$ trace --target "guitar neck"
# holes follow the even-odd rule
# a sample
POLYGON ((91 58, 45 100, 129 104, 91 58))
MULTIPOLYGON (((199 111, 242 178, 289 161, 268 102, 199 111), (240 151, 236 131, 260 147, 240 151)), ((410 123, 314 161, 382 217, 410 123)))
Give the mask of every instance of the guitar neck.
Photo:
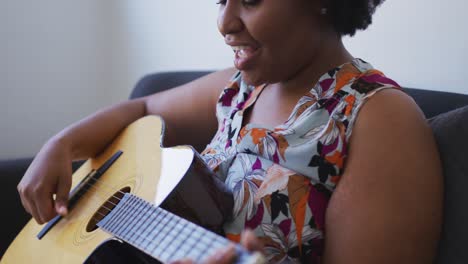
MULTIPOLYGON (((97 224, 100 228, 137 248, 151 256, 165 263, 185 258, 190 258, 198 263, 218 250, 227 246, 232 243, 226 239, 193 223, 154 205, 136 196, 127 193, 110 213, 97 224)), ((252 255, 239 245, 235 245, 238 257, 236 263, 256 263, 258 256, 252 255)))

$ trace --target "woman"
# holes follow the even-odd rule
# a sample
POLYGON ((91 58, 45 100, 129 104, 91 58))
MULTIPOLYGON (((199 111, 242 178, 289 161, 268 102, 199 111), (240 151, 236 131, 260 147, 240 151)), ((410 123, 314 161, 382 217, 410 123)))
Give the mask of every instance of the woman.
MULTIPOLYGON (((233 47, 235 67, 214 73, 179 87, 143 98, 124 102, 101 111, 63 130, 47 142, 36 157, 18 187, 24 207, 40 224, 50 220, 56 213, 66 214, 67 196, 71 181, 70 161, 95 156, 128 124, 145 115, 158 114, 165 120, 167 131, 166 145, 192 144, 198 146, 208 144, 203 154, 206 161, 233 191, 235 199, 234 218, 223 227, 229 239, 242 242, 249 248, 262 250, 270 262, 343 263, 429 263, 434 256, 440 230, 442 209, 442 186, 441 167, 433 137, 423 115, 413 101, 401 91, 398 85, 363 60, 354 58, 343 46, 341 38, 369 25, 372 15, 381 0, 332 0, 324 1, 302 0, 228 0, 219 2, 218 28, 226 43, 233 47), (252 230, 241 238, 242 230, 252 230)), ((220 253, 210 261, 229 263, 235 254, 228 249, 220 253)))

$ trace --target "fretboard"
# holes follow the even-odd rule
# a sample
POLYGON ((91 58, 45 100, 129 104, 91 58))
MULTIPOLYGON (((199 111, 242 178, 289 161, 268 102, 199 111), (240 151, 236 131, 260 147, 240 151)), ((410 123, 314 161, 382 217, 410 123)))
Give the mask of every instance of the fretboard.
MULTIPOLYGON (((97 224, 100 228, 109 233, 139 249, 157 259, 165 263, 185 258, 190 258, 198 263, 218 250, 227 246, 232 242, 212 232, 207 230, 161 208, 155 206, 136 196, 127 193, 110 213, 97 224)), ((238 257, 236 263, 253 263, 257 262, 256 257, 252 255, 239 245, 235 245, 238 257)))

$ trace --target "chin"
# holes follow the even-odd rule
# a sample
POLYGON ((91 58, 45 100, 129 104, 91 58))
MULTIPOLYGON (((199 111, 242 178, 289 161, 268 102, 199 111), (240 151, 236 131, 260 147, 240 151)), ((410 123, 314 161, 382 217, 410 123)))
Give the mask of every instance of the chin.
POLYGON ((266 81, 263 79, 265 78, 260 78, 260 76, 255 76, 249 72, 241 71, 242 76, 242 80, 247 84, 252 86, 256 86, 264 84, 266 81))

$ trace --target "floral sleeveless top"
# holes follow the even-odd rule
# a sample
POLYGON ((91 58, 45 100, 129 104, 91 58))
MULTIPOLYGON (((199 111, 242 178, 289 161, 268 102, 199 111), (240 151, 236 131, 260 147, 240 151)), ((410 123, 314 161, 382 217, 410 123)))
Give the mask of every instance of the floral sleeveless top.
POLYGON ((220 96, 217 106, 217 116, 219 124, 217 133, 202 154, 207 163, 226 184, 234 196, 233 218, 223 226, 228 239, 239 242, 242 229, 250 228, 265 245, 265 253, 269 263, 320 263, 324 246, 325 214, 328 202, 343 172, 348 150, 348 144, 359 109, 367 99, 378 91, 387 88, 399 88, 398 84, 388 78, 361 59, 355 59, 351 62, 340 66, 325 73, 310 91, 299 100, 287 121, 276 127, 267 127, 249 123, 242 127, 243 113, 254 104, 261 91, 266 85, 252 87, 243 82, 240 72, 234 75, 220 96))

